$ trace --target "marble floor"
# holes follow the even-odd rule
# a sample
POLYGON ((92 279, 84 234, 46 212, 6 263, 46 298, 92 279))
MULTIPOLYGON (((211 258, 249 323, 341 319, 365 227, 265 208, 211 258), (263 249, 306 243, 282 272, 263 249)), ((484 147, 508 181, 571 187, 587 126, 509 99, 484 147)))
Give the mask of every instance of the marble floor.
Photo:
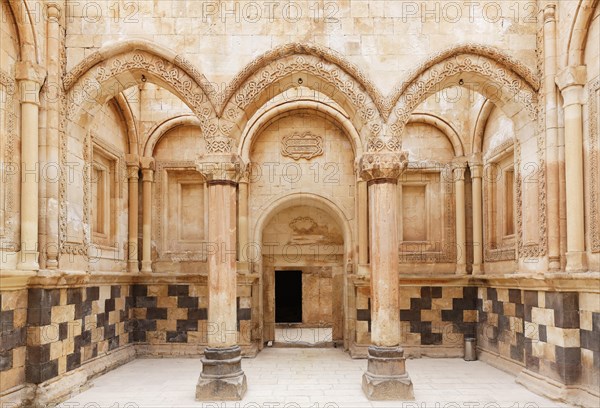
POLYGON ((93 380, 90 388, 58 406, 73 408, 79 407, 94 408, 103 407, 122 408, 187 407, 218 408, 226 407, 247 408, 297 408, 301 407, 322 408, 352 407, 451 408, 528 408, 564 407, 568 406, 536 395, 514 381, 514 377, 479 361, 467 362, 460 359, 434 359, 426 358, 407 360, 407 369, 413 381, 416 401, 406 402, 372 402, 367 400, 361 389, 361 378, 367 364, 367 360, 354 360, 340 349, 328 348, 314 349, 266 348, 255 359, 243 359, 243 366, 248 382, 248 392, 242 402, 200 402, 194 400, 196 382, 201 369, 200 358, 151 359, 143 358, 135 360, 93 380))

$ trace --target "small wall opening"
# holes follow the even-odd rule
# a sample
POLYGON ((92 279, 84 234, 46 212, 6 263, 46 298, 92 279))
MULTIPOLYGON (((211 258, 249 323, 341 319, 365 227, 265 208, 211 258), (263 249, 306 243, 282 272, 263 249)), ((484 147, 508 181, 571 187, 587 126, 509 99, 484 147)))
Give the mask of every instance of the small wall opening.
POLYGON ((298 270, 286 270, 284 271, 275 271, 275 323, 302 323, 302 271, 298 270))

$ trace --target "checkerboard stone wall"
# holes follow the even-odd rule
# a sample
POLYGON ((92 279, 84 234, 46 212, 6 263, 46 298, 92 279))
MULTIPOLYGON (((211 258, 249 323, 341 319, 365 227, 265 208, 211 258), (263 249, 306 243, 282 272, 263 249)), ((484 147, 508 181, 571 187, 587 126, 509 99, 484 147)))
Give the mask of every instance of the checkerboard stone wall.
MULTIPOLYGON (((422 287, 400 287, 400 304, 401 338, 400 343, 405 346, 431 346, 440 345, 450 347, 463 348, 464 336, 473 337, 476 331, 477 319, 476 303, 477 287, 454 287, 424 286, 422 287)), ((370 287, 356 287, 356 343, 364 345, 370 344, 371 321, 370 310, 370 287)))
POLYGON ((582 371, 582 383, 591 387, 597 391, 600 381, 600 295, 591 293, 579 293, 580 322, 581 363, 582 371))
MULTIPOLYGON (((132 286, 131 297, 127 300, 133 309, 132 334, 132 341, 153 344, 178 343, 197 344, 207 344, 208 322, 208 287, 204 284, 185 284, 137 284, 132 286)), ((237 301, 237 325, 236 329, 239 333, 239 344, 250 344, 252 339, 252 288, 248 286, 238 286, 237 301)))
POLYGON ((479 288, 477 301, 478 315, 478 347, 498 354, 519 364, 524 365, 525 335, 523 294, 521 289, 491 288, 479 288))
POLYGON ((129 306, 126 301, 129 291, 129 285, 103 285, 98 286, 67 288, 29 288, 28 293, 26 372, 26 382, 37 384, 78 368, 87 361, 107 353, 129 343, 129 306))
POLYGON ((26 326, 27 318, 27 290, 6 291, 0 294, 0 393, 25 382, 25 369, 27 336, 27 330, 26 326))

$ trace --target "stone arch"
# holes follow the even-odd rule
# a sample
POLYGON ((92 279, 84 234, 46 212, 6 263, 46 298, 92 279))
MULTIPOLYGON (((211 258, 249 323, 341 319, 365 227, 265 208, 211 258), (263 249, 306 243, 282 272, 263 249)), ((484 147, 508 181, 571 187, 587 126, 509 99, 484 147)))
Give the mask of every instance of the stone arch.
POLYGON ((577 6, 569 34, 566 53, 564 53, 563 67, 570 66, 579 66, 584 64, 584 55, 589 27, 593 19, 595 10, 599 3, 599 0, 580 0, 577 6))
POLYGON ((246 163, 250 161, 250 151, 255 138, 260 135, 261 131, 274 122, 286 116, 296 113, 308 112, 330 121, 336 124, 343 129, 345 133, 350 140, 354 149, 355 157, 359 157, 362 153, 363 149, 359 134, 353 126, 348 116, 334 106, 325 103, 316 98, 289 100, 282 103, 273 108, 258 111, 248 122, 246 127, 243 132, 238 147, 238 153, 246 163))
POLYGON ((486 99, 483 104, 479 112, 476 122, 473 135, 471 151, 474 153, 482 153, 484 135, 487 123, 488 120, 495 106, 489 99, 486 99))
POLYGON ((229 122, 230 132, 236 126, 240 135, 246 126, 246 122, 259 110, 261 106, 273 96, 291 88, 303 86, 326 95, 340 105, 346 112, 363 140, 382 131, 381 109, 384 105, 384 99, 376 88, 359 69, 340 55, 329 49, 321 46, 291 43, 272 50, 255 59, 240 72, 227 88, 219 109, 223 120, 229 122))
POLYGON ((218 134, 219 130, 212 100, 214 93, 205 78, 196 72, 188 61, 182 57, 162 47, 144 40, 128 40, 107 46, 95 52, 82 61, 67 74, 64 81, 68 106, 67 114, 69 119, 84 128, 89 117, 107 101, 129 87, 149 81, 167 89, 181 99, 198 117, 205 137, 214 139, 218 134))
POLYGON ((328 198, 313 193, 299 192, 284 195, 276 198, 269 203, 260 214, 259 218, 255 222, 253 228, 254 233, 253 236, 254 242, 262 242, 262 234, 265 227, 276 214, 285 209, 291 207, 304 204, 312 205, 326 212, 334 218, 342 229, 344 234, 344 249, 346 256, 350 256, 353 239, 353 235, 349 220, 341 208, 328 198))
POLYGON ((129 152, 131 154, 138 154, 139 147, 138 140, 139 140, 137 127, 135 118, 131 109, 129 102, 126 97, 123 93, 119 93, 114 99, 115 103, 119 110, 126 125, 127 129, 129 152))
POLYGON ((142 150, 144 157, 152 157, 156 146, 162 137, 174 128, 182 126, 192 126, 200 128, 201 124, 199 120, 195 115, 188 114, 174 117, 166 120, 157 125, 149 132, 149 136, 142 150))
POLYGON ((17 32, 19 40, 20 56, 20 61, 38 64, 40 63, 40 53, 38 47, 37 38, 34 25, 34 18, 31 14, 30 8, 27 0, 8 0, 9 5, 15 22, 17 27, 17 32))
POLYGON ((388 122, 391 135, 399 138, 414 109, 429 96, 448 87, 456 85, 475 86, 475 90, 490 99, 510 117, 514 117, 519 122, 535 121, 537 117, 536 93, 539 88, 539 82, 527 67, 492 47, 470 44, 452 48, 430 58, 416 70, 395 90, 391 99, 393 106, 388 122))
POLYGON ((434 127, 441 131, 447 138, 453 146, 454 155, 458 157, 464 156, 464 151, 463 144, 458 133, 450 123, 438 116, 430 113, 414 113, 409 117, 408 123, 420 123, 429 125, 434 127))

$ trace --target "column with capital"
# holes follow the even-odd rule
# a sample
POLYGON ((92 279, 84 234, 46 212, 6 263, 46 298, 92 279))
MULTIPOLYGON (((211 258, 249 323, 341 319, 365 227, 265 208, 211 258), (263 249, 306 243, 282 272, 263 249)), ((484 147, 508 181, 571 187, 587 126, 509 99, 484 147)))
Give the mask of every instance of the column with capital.
POLYGON ((455 223, 456 245, 456 252, 457 256, 456 261, 456 274, 462 275, 466 275, 466 260, 467 256, 466 245, 466 233, 465 198, 465 177, 466 163, 460 160, 453 163, 453 177, 455 185, 455 223))
POLYGON ((585 249, 584 202, 583 161, 583 118, 582 111, 583 89, 586 78, 586 66, 568 67, 557 75, 557 83, 561 91, 564 102, 565 162, 565 181, 568 188, 566 194, 567 236, 566 271, 571 272, 582 272, 587 270, 587 265, 585 249))
POLYGON ((404 350, 400 345, 399 292, 399 273, 397 217, 397 182, 408 163, 406 153, 364 153, 358 164, 360 177, 368 183, 368 197, 370 228, 371 297, 372 345, 368 350, 368 368, 363 376, 362 387, 367 397, 372 400, 403 400, 414 399, 413 386, 405 368, 404 350))
POLYGON ((472 274, 482 274, 483 252, 483 227, 482 204, 482 189, 483 167, 481 160, 480 154, 473 156, 469 162, 469 166, 472 180, 473 232, 473 265, 472 274))
POLYGON ((139 205, 138 201, 139 179, 139 172, 140 164, 138 155, 134 154, 127 154, 126 157, 128 184, 128 264, 128 272, 139 272, 138 249, 138 217, 139 205))
POLYGON ((141 272, 152 273, 151 247, 152 239, 152 185, 154 181, 154 170, 155 162, 152 157, 142 157, 141 160, 143 185, 142 194, 143 205, 142 206, 142 263, 141 272))
POLYGON ((208 191, 208 234, 210 241, 207 246, 208 274, 208 344, 202 360, 202 370, 196 388, 196 399, 201 401, 218 400, 241 400, 247 389, 246 378, 241 366, 241 349, 238 344, 236 298, 236 261, 237 233, 236 228, 237 186, 244 169, 243 163, 236 154, 209 154, 199 158, 196 163, 197 169, 206 179, 208 191))
POLYGON ((16 68, 16 75, 20 94, 21 112, 21 206, 20 216, 21 236, 21 249, 17 269, 32 271, 39 269, 38 229, 39 225, 39 184, 40 180, 39 157, 39 94, 45 73, 42 67, 26 62, 18 62, 16 68))

